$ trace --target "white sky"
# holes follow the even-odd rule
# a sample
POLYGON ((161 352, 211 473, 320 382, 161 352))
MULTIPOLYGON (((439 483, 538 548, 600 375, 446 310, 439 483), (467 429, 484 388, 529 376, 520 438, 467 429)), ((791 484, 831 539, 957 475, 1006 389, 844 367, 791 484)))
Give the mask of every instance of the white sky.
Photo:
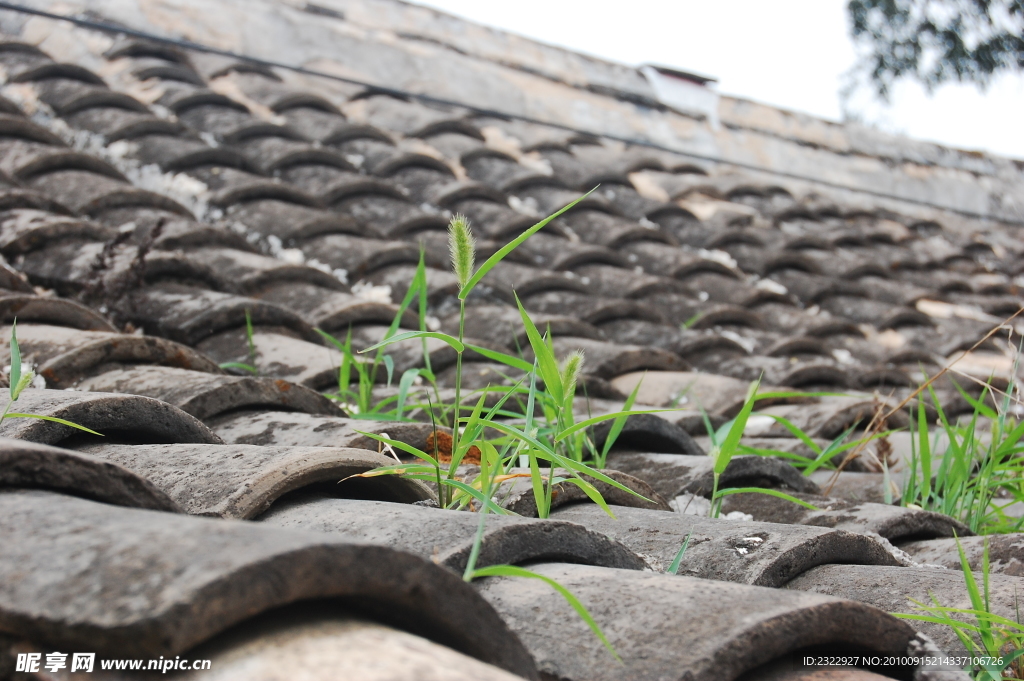
MULTIPOLYGON (((843 75, 855 61, 855 51, 848 32, 845 0, 533 0, 415 0, 416 4, 425 5, 481 23, 569 49, 628 64, 656 63, 717 77, 722 92, 833 120, 841 120, 839 92, 843 75)), ((984 94, 971 85, 946 84, 930 96, 916 83, 902 83, 894 90, 891 107, 879 105, 862 89, 855 98, 853 108, 867 121, 885 130, 964 149, 977 149, 1024 159, 1024 73, 1000 76, 984 94)))

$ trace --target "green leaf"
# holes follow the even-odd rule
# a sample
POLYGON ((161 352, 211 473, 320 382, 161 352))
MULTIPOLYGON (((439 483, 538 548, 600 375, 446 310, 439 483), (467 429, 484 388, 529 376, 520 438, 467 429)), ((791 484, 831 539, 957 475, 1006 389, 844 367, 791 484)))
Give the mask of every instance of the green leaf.
POLYGON ((928 438, 928 426, 925 414, 923 400, 918 400, 919 453, 922 476, 921 484, 923 488, 922 493, 922 502, 927 503, 931 496, 931 486, 932 482, 931 465, 932 461, 928 438))
POLYGON ((5 415, 9 418, 19 417, 24 418, 31 418, 41 420, 49 421, 72 427, 97 436, 103 436, 102 434, 80 425, 60 418, 28 413, 9 413, 5 415))
MULTIPOLYGON (((458 467, 476 438, 469 432, 476 433, 478 429, 484 403, 486 399, 486 393, 480 395, 480 396, 469 417, 464 420, 466 424, 464 430, 460 430, 461 435, 458 440, 457 450, 453 450, 450 466, 450 477, 454 477, 458 467)), ((453 426, 456 428, 460 428, 459 422, 464 419, 458 419, 453 426)))
POLYGON ((478 569, 473 572, 471 579, 483 577, 521 577, 538 579, 546 583, 563 596, 570 605, 584 621, 614 657, 621 662, 620 658, 598 625, 584 605, 566 588, 553 579, 535 572, 511 565, 497 565, 478 569))
POLYGON ((440 332, 420 331, 411 331, 395 335, 358 352, 364 353, 396 343, 417 338, 434 338, 441 340, 449 345, 458 352, 463 352, 465 348, 464 344, 454 337, 440 332))
POLYGON ((355 432, 375 440, 392 446, 415 456, 427 462, 436 467, 439 466, 438 462, 428 454, 417 448, 400 441, 399 441, 373 433, 360 431, 356 430, 355 432))
POLYGON ((578 431, 586 429, 595 424, 614 419, 622 418, 624 420, 630 416, 635 415, 666 412, 671 410, 663 409, 641 410, 625 410, 601 415, 582 421, 560 431, 554 440, 558 443, 578 431))
POLYGON ((20 349, 16 335, 16 317, 12 325, 10 346, 11 358, 11 369, 9 378, 10 386, 10 393, 12 401, 16 401, 19 396, 18 386, 21 380, 22 360, 20 349))
MULTIPOLYGON (((827 446, 819 452, 818 456, 805 468, 804 475, 808 476, 825 464, 830 463, 832 458, 838 451, 841 447, 841 443, 851 434, 858 424, 854 424, 836 438, 827 446)), ((860 440, 865 442, 873 438, 864 438, 860 440)))
POLYGON ((384 355, 383 360, 386 368, 387 374, 387 387, 390 388, 392 382, 394 369, 394 361, 391 355, 384 355))
MULTIPOLYGON (((539 468, 537 457, 532 454, 529 458, 532 488, 539 518, 549 518, 550 509, 545 490, 545 483, 544 478, 539 468)), ((548 480, 547 485, 553 484, 553 481, 548 480)))
POLYGON ((500 507, 484 495, 484 493, 461 481, 455 479, 441 478, 441 484, 445 486, 457 489, 481 502, 482 505, 486 505, 488 512, 500 515, 515 515, 509 511, 500 507))
POLYGON ((770 449, 753 447, 741 443, 737 450, 737 454, 752 455, 784 459, 788 461, 796 467, 806 466, 815 461, 805 456, 782 450, 774 450, 770 449))
POLYGON ((747 487, 743 488, 728 488, 719 490, 714 497, 718 498, 733 494, 748 493, 755 493, 764 494, 780 498, 814 511, 820 510, 817 507, 807 502, 777 490, 765 488, 747 487))
POLYGON ((720 475, 724 472, 736 451, 738 444, 754 405, 761 378, 752 383, 748 391, 748 396, 739 413, 735 418, 721 447, 714 459, 714 472, 720 475))
POLYGON ((574 473, 574 477, 563 480, 563 484, 573 484, 580 488, 583 492, 609 516, 614 519, 616 517, 599 491, 591 484, 574 473))
POLYGON ((479 346, 468 343, 464 343, 466 349, 473 351, 487 358, 517 369, 527 372, 532 371, 533 367, 531 364, 519 358, 503 353, 479 346))
POLYGON ((560 372, 554 354, 530 318, 518 297, 515 293, 515 298, 530 344, 535 356, 540 377, 545 383, 545 389, 552 397, 556 403, 561 404, 564 398, 560 372))
POLYGON ((399 463, 386 466, 378 467, 362 473, 350 475, 342 480, 343 481, 352 478, 365 477, 365 478, 389 475, 420 474, 429 474, 432 476, 434 472, 434 468, 428 464, 406 463, 399 463))
POLYGON ((401 419, 408 393, 414 382, 420 373, 420 369, 416 368, 405 370, 400 380, 396 406, 397 414, 397 418, 401 419))
POLYGON ((237 369, 249 372, 254 375, 258 375, 258 370, 254 367, 245 363, 235 362, 227 362, 217 365, 223 369, 237 369))
POLYGON ((340 341, 332 335, 319 328, 313 329, 323 338, 335 346, 342 354, 347 353, 347 349, 346 344, 340 341))
MULTIPOLYGON (((466 425, 464 436, 470 439, 475 440, 479 438, 483 430, 484 425, 489 425, 494 417, 503 413, 502 408, 507 401, 513 395, 518 393, 525 376, 520 381, 510 388, 501 392, 505 392, 495 405, 489 409, 482 419, 472 420, 466 425)), ((489 386, 482 391, 484 398, 489 391, 489 386)))
POLYGON ((567 211, 591 194, 598 187, 596 187, 556 212, 532 226, 488 258, 472 276, 461 289, 458 297, 464 301, 471 291, 483 278, 494 267, 516 248, 551 221, 567 211))
POLYGON ((981 401, 974 398, 964 391, 962 387, 955 381, 952 381, 955 387, 961 395, 972 407, 975 411, 986 417, 994 420, 998 417, 997 413, 981 401))
POLYGON ((650 500, 609 477, 600 471, 594 469, 580 462, 574 461, 558 454, 546 444, 509 424, 497 420, 488 425, 494 429, 505 433, 525 442, 533 447, 534 451, 531 457, 540 457, 570 471, 574 470, 594 478, 646 501, 650 500))
MULTIPOLYGON (((987 601, 982 595, 968 560, 958 537, 955 537, 966 588, 972 605, 973 609, 987 613, 990 611, 987 601)), ((991 642, 990 622, 985 618, 979 618, 978 623, 983 643, 987 645, 991 642)), ((986 573, 984 577, 987 586, 988 577, 986 573)))
POLYGON ((789 420, 780 416, 769 414, 762 414, 762 416, 767 416, 779 423, 798 439, 800 440, 819 456, 823 450, 801 429, 789 420))
POLYGON ((733 425, 730 429, 723 446, 726 450, 734 450, 740 439, 745 429, 747 421, 752 411, 761 380, 760 378, 753 383, 749 389, 749 395, 747 399, 736 418, 733 425))
POLYGON ((705 427, 712 445, 716 445, 718 444, 715 430, 709 417, 702 405, 698 405, 703 421, 705 427))
POLYGON ((247 307, 245 310, 246 334, 248 355, 251 363, 255 364, 256 350, 253 337, 254 337, 253 327, 250 310, 247 307))
MULTIPOLYGON (((628 418, 628 414, 624 415, 621 414, 616 416, 602 448, 600 465, 603 466, 607 459, 608 454, 610 450, 619 436, 628 418)), ((623 412, 630 412, 646 375, 646 371, 632 391, 623 406, 623 412)))
POLYGON ((668 574, 677 575, 681 562, 688 547, 692 534, 692 529, 687 535, 680 549, 677 553, 667 572, 668 574))
POLYGON ((627 493, 647 502, 654 503, 654 502, 603 473, 585 464, 554 453, 551 458, 552 462, 566 469, 587 475, 627 493))
POLYGON ((763 393, 756 395, 756 401, 767 399, 799 398, 804 397, 829 397, 833 396, 840 397, 848 397, 849 393, 833 392, 812 392, 790 391, 776 391, 763 393))

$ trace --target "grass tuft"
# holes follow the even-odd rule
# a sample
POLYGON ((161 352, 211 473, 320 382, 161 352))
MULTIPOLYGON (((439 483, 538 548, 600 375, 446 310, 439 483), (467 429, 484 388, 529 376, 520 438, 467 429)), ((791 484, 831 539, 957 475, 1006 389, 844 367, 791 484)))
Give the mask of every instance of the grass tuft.
POLYGON ((1021 622, 1018 607, 1015 621, 992 612, 990 601, 990 564, 987 538, 984 543, 981 575, 983 584, 980 588, 958 537, 957 546, 966 589, 971 603, 971 608, 956 608, 943 606, 934 594, 929 593, 932 602, 928 604, 910 599, 918 613, 892 613, 898 618, 935 623, 947 626, 951 629, 972 657, 977 658, 978 664, 970 665, 967 670, 975 681, 1004 681, 1008 679, 1020 680, 1024 673, 1024 626, 1021 622))
POLYGON ((16 333, 17 320, 15 319, 12 325, 10 344, 11 360, 10 383, 10 398, 4 410, 0 415, 0 424, 7 418, 28 418, 53 422, 74 428, 95 435, 102 436, 102 434, 73 422, 55 417, 28 413, 20 413, 10 412, 11 408, 20 397, 22 393, 32 382, 35 376, 32 371, 23 371, 22 356, 16 333))

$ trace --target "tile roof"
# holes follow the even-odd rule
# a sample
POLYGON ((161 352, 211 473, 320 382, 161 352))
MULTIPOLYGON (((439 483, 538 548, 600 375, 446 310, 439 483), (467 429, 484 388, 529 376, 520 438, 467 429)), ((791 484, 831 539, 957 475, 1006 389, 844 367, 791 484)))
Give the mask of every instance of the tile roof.
MULTIPOLYGON (((934 589, 966 598, 959 576, 921 565, 959 565, 950 537, 971 532, 946 516, 882 504, 883 477, 869 449, 832 483, 804 476, 780 458, 737 457, 723 475, 728 485, 782 489, 815 502, 815 512, 761 494, 728 497, 729 520, 693 516, 712 491, 703 411, 716 427, 736 414, 758 375, 770 387, 848 393, 843 397, 779 396, 761 413, 786 418, 823 443, 899 401, 925 376, 972 347, 963 371, 1008 379, 1013 368, 1002 349, 1005 333, 974 347, 997 321, 1020 308, 1024 252, 1015 224, 943 222, 790 190, 758 173, 694 165, 692 155, 437 103, 37 17, 7 24, 0 48, 0 323, 17 321, 22 353, 43 381, 23 393, 17 409, 73 422, 105 434, 102 441, 53 420, 7 419, 0 432, 0 678, 19 652, 82 647, 106 657, 203 655, 229 679, 323 659, 313 678, 382 678, 679 679, 776 679, 773 662, 798 651, 837 648, 892 655, 929 649, 914 627, 885 614, 934 589), (455 212, 472 219, 480 258, 597 184, 601 187, 494 268, 472 300, 467 336, 482 348, 512 353, 525 344, 512 293, 550 333, 559 357, 582 347, 586 355, 580 413, 614 412, 639 381, 638 404, 675 410, 628 419, 608 462, 609 475, 653 501, 601 487, 619 520, 602 513, 577 486, 561 486, 551 520, 539 520, 530 483, 515 477, 501 489, 502 504, 525 517, 490 517, 479 564, 526 564, 571 588, 588 605, 624 660, 619 666, 561 600, 541 584, 506 578, 462 582, 477 516, 430 507, 430 487, 399 478, 349 478, 392 461, 366 431, 421 447, 434 435, 427 409, 415 407, 404 424, 360 420, 323 394, 337 386, 338 353, 317 334, 319 328, 363 347, 382 340, 424 252, 432 323, 444 331, 458 325, 444 229, 455 212), (691 543, 678 575, 664 574, 685 538, 691 543), (255 361, 258 377, 220 366, 255 361)), ((1012 617, 1010 594, 1021 579, 1019 537, 994 542, 996 610, 1012 617)), ((746 432, 752 446, 807 455, 809 448, 764 414, 746 432)), ((463 377, 472 388, 503 380, 508 368, 469 352, 463 377)), ((454 351, 431 339, 427 351, 443 392, 454 388, 454 351)), ((423 365, 419 340, 391 347, 395 372, 423 365)), ((934 384, 949 416, 971 410, 948 377, 934 384)), ((945 651, 962 649, 948 630, 919 623, 945 651)), ((640 88, 627 74, 593 71, 619 88, 640 88)), ((967 538, 968 554, 977 563, 980 546, 967 538)), ((850 681, 883 677, 849 670, 850 681)))

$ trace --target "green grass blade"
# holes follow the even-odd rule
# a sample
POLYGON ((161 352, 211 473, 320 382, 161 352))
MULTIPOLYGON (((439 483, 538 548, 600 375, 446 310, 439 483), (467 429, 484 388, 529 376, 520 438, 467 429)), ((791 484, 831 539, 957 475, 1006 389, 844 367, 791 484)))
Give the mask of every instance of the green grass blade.
POLYGON ((712 445, 718 444, 716 440, 716 432, 707 413, 701 404, 699 408, 706 429, 712 445))
POLYGON ((20 348, 16 334, 16 317, 12 325, 10 344, 11 362, 11 369, 9 377, 11 399, 16 401, 19 396, 18 391, 18 387, 21 381, 22 363, 22 358, 20 348))
POLYGON ((545 389, 552 397, 556 403, 563 403, 564 396, 560 373, 555 356, 531 319, 516 294, 515 299, 532 349, 533 349, 541 379, 545 382, 545 389))
POLYGON ((616 517, 599 491, 593 485, 574 474, 574 477, 564 480, 564 484, 573 484, 580 488, 583 492, 609 516, 614 519, 616 517))
MULTIPOLYGON (((429 291, 426 277, 425 256, 425 248, 421 242, 418 262, 412 285, 418 294, 418 322, 420 331, 427 331, 428 295, 429 291)), ((432 367, 426 337, 421 340, 424 363, 427 374, 433 376, 432 367)))
POLYGON ((786 451, 752 447, 741 443, 737 450, 737 454, 744 454, 785 459, 797 467, 808 465, 814 461, 802 455, 786 451))
MULTIPOLYGON (((982 594, 958 537, 956 541, 966 588, 971 602, 972 609, 988 613, 989 609, 982 594)), ((988 648, 991 642, 991 630, 988 618, 978 618, 979 632, 983 644, 988 648)))
POLYGON ((555 453, 551 458, 553 463, 569 470, 584 474, 605 483, 645 501, 653 503, 653 501, 647 498, 606 475, 600 471, 586 465, 555 453))
POLYGON ((239 369, 250 373, 254 375, 258 375, 258 370, 254 367, 245 363, 235 362, 227 362, 217 365, 223 369, 239 369))
POLYGON ((525 418, 524 432, 529 433, 534 433, 534 427, 537 390, 537 380, 538 372, 536 368, 536 360, 529 374, 530 380, 527 396, 527 402, 525 418))
POLYGON ((466 426, 460 427, 458 419, 453 427, 460 428, 461 435, 458 441, 457 451, 452 451, 452 459, 450 465, 450 477, 454 477, 458 467, 467 452, 474 443, 474 437, 469 433, 476 433, 480 425, 480 420, 484 403, 486 399, 486 393, 480 394, 480 396, 469 417, 465 419, 466 426))
POLYGON ((534 368, 531 364, 519 358, 503 353, 469 343, 465 343, 465 349, 473 351, 487 358, 517 369, 528 372, 534 368))
POLYGON ((822 448, 809 437, 804 431, 787 419, 780 416, 769 414, 764 414, 779 423, 798 439, 802 442, 818 455, 822 454, 822 448))
POLYGON ((356 430, 355 432, 375 440, 392 446, 415 456, 423 460, 436 467, 438 463, 433 457, 419 449, 403 442, 399 441, 373 433, 360 431, 356 430))
POLYGON ((789 501, 793 503, 814 511, 820 510, 817 507, 807 502, 780 491, 766 488, 748 487, 742 488, 728 488, 720 490, 715 494, 716 498, 724 497, 728 495, 744 493, 754 493, 765 494, 789 501))
POLYGON ((854 424, 836 438, 820 452, 816 458, 804 469, 804 475, 809 476, 824 464, 830 463, 833 456, 841 451, 841 444, 853 431, 858 424, 854 424))
POLYGON ((996 449, 995 453, 997 458, 1007 458, 1018 452, 1017 443, 1024 434, 1024 420, 1003 436, 996 449))
MULTIPOLYGON (((547 497, 545 489, 545 482, 542 474, 539 468, 538 458, 534 455, 529 457, 532 488, 539 518, 548 518, 550 509, 547 504, 547 497)), ((553 484, 553 481, 549 480, 547 484, 553 484)))
POLYGON ((926 505, 931 498, 932 472, 931 466, 932 462, 931 451, 928 439, 928 428, 923 399, 918 400, 918 415, 917 426, 919 439, 918 444, 919 460, 922 474, 921 487, 921 499, 926 505))
POLYGON ((699 320, 703 318, 704 313, 698 312, 682 322, 681 326, 683 330, 689 329, 693 327, 699 320))
POLYGON ((442 341, 446 343, 458 352, 463 352, 465 348, 464 344, 454 337, 440 332, 422 331, 411 331, 395 335, 358 352, 367 353, 373 350, 385 347, 389 345, 407 340, 418 338, 434 338, 442 341))
POLYGON ((680 549, 677 553, 667 572, 668 574, 677 575, 681 562, 688 547, 692 534, 692 529, 687 535, 680 549))
MULTIPOLYGON (((628 418, 628 414, 616 416, 602 448, 600 466, 603 466, 606 461, 608 454, 624 427, 628 418)), ((640 388, 646 375, 646 371, 644 375, 634 388, 623 405, 623 412, 630 412, 634 404, 640 388)))
POLYGON ((531 458, 538 457, 551 462, 556 465, 571 471, 576 471, 601 481, 646 501, 650 500, 609 477, 603 473, 584 464, 560 455, 542 441, 507 423, 498 421, 487 424, 494 429, 516 438, 525 442, 534 448, 531 458))
POLYGON ((998 418, 997 413, 992 409, 986 405, 980 400, 976 400, 963 390, 959 383, 954 380, 953 382, 954 386, 963 398, 969 403, 976 413, 978 413, 987 418, 994 419, 998 418))
POLYGON ((515 427, 507 423, 499 421, 496 421, 489 424, 492 428, 515 438, 521 440, 530 445, 545 455, 546 458, 554 454, 553 450, 539 439, 530 435, 526 432, 515 427))
POLYGON ((482 505, 486 505, 488 512, 500 515, 514 515, 509 511, 500 507, 491 499, 487 498, 483 492, 459 480, 443 478, 440 484, 459 490, 465 494, 480 501, 482 505))
MULTIPOLYGON (((496 416, 501 415, 505 415, 513 417, 519 417, 520 415, 509 412, 505 412, 501 409, 507 401, 514 395, 520 392, 524 378, 510 388, 504 391, 503 395, 495 404, 472 429, 467 426, 466 431, 466 437, 473 439, 477 439, 481 434, 485 425, 489 425, 496 416)), ((490 391, 489 387, 482 392, 486 395, 490 391)))
POLYGON ((761 393, 756 396, 757 401, 768 399, 796 398, 805 397, 831 397, 829 396, 846 397, 850 395, 848 393, 834 392, 811 392, 789 391, 777 391, 761 393))
POLYGON ((542 580, 560 594, 578 614, 615 658, 621 662, 621 659, 585 606, 566 588, 553 579, 535 572, 511 565, 486 566, 473 572, 473 578, 496 576, 511 577, 522 577, 542 580))
POLYGON ((459 298, 465 300, 471 291, 484 277, 495 266, 516 248, 554 219, 569 210, 592 193, 596 187, 556 212, 527 229, 517 237, 496 252, 483 263, 460 290, 459 298))
POLYGON ((28 413, 7 413, 7 418, 21 417, 22 418, 30 418, 58 423, 64 425, 69 426, 88 433, 99 436, 103 436, 102 434, 83 426, 60 418, 41 415, 28 413))
POLYGON ((319 328, 313 329, 323 338, 336 347, 340 352, 345 353, 346 351, 346 345, 330 334, 319 328))
POLYGON ((254 333, 251 315, 251 311, 247 308, 245 310, 246 332, 247 348, 249 356, 251 362, 255 363, 256 350, 254 342, 254 333))
POLYGON ((408 393, 415 380, 420 375, 420 369, 416 368, 411 368, 404 372, 400 380, 396 406, 397 418, 401 419, 408 393))
MULTIPOLYGON (((568 427, 560 431, 554 441, 559 442, 579 431, 601 422, 621 418, 624 420, 630 416, 635 415, 667 412, 672 410, 663 409, 643 410, 633 410, 625 409, 625 410, 602 415, 590 418, 568 427)), ((621 433, 621 426, 619 430, 621 433)))
POLYGON ((755 402, 761 380, 760 378, 749 387, 747 398, 740 411, 734 420, 714 461, 714 472, 720 475, 724 472, 736 450, 755 402))
POLYGON ((749 387, 747 399, 734 421, 723 444, 723 448, 727 450, 734 450, 736 447, 744 431, 755 402, 761 379, 759 378, 749 387))
POLYGON ((434 468, 428 464, 408 463, 401 463, 378 467, 365 472, 351 475, 343 479, 343 481, 352 478, 362 477, 369 478, 390 475, 421 474, 429 474, 433 477, 434 468))

